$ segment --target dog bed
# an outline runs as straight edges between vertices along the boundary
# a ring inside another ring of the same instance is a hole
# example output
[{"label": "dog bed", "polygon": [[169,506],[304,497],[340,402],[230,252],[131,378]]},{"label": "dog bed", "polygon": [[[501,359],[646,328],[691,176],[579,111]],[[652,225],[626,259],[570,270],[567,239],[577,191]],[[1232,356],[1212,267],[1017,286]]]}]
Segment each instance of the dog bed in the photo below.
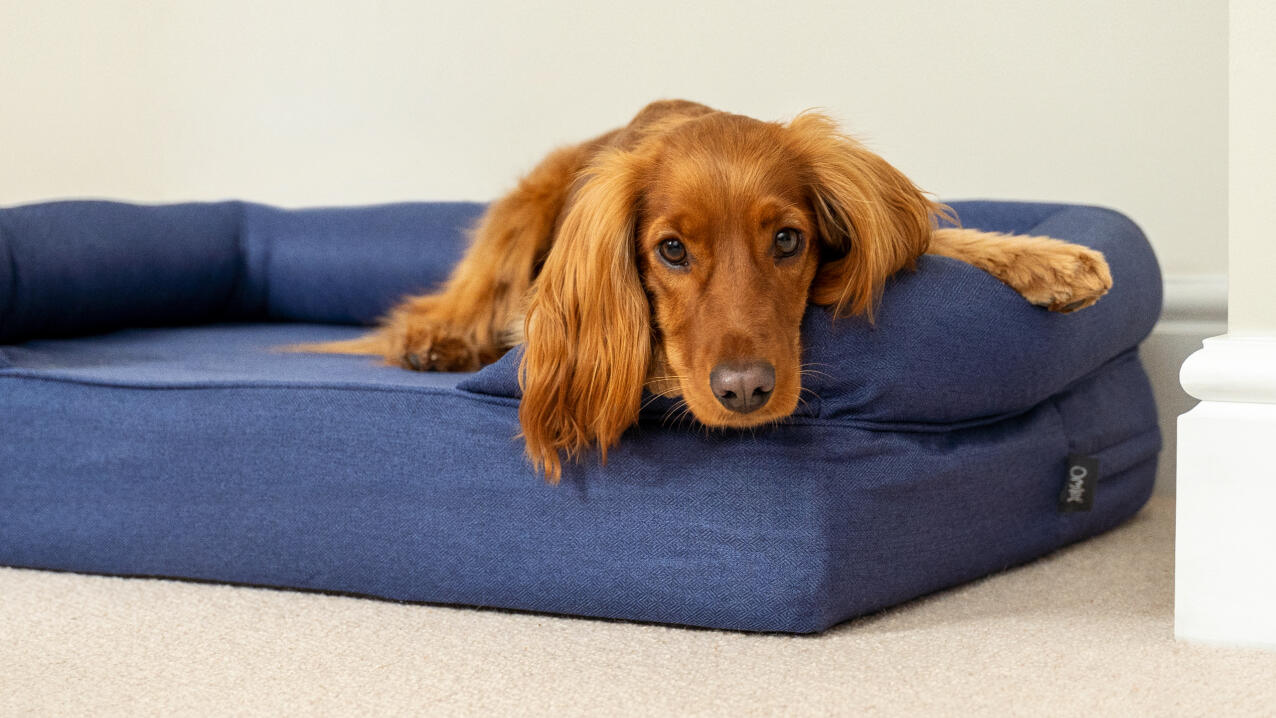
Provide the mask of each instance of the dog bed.
[{"label": "dog bed", "polygon": [[807,632],[994,572],[1111,528],[1134,513],[1150,494],[1160,442],[1152,395],[1136,351],[1160,313],[1161,285],[1156,259],[1138,227],[1117,212],[1092,207],[998,202],[953,203],[965,227],[1056,236],[1104,251],[1116,285],[1096,306],[1071,315],[1050,314],[972,266],[930,255],[889,283],[874,324],[810,308],[803,327],[809,396],[792,418],[768,430],[712,431],[675,420],[668,404],[653,401],[608,459],[567,465],[561,485],[548,485],[530,470],[518,434],[517,350],[475,374],[421,374],[383,366],[368,357],[279,353],[279,345],[352,337],[400,297],[440,283],[464,247],[463,230],[483,207],[465,203],[414,203],[362,208],[287,210],[240,202],[151,206],[75,201],[0,210],[0,565],[93,573],[169,577],[756,631]]}]

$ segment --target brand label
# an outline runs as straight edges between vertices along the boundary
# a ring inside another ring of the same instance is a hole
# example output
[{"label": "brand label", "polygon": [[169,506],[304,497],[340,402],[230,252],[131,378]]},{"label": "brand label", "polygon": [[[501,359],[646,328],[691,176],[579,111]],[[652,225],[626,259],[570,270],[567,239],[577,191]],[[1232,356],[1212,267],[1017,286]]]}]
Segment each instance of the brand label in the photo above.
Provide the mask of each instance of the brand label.
[{"label": "brand label", "polygon": [[1096,458],[1083,455],[1069,455],[1067,463],[1067,471],[1064,484],[1059,497],[1058,507],[1060,512],[1067,513],[1089,511],[1093,504],[1096,483],[1099,476],[1099,464]]}]

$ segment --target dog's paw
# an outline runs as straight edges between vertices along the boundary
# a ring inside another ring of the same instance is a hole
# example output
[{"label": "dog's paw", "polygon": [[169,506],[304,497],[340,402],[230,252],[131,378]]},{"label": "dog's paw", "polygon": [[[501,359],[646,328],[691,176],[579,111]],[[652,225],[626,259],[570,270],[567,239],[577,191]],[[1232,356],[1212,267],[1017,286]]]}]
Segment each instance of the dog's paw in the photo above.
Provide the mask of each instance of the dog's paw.
[{"label": "dog's paw", "polygon": [[388,363],[415,371],[466,372],[476,371],[481,365],[481,353],[473,339],[462,334],[430,323],[418,321],[404,321],[386,326],[391,339],[385,358]]},{"label": "dog's paw", "polygon": [[1054,312],[1069,313],[1091,306],[1110,290],[1113,284],[1109,267],[1102,253],[1083,246],[1055,240],[1046,245],[1035,247],[1033,251],[1024,255],[1012,270],[1008,283],[1031,303]]}]

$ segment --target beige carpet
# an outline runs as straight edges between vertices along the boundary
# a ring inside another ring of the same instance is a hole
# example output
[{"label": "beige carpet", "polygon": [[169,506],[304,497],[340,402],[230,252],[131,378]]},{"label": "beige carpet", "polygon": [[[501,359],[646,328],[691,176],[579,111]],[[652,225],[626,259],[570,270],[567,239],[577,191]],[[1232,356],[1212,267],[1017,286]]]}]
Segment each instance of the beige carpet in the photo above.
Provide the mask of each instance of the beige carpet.
[{"label": "beige carpet", "polygon": [[1022,568],[838,627],[818,637],[744,634],[454,608],[405,605],[342,597],[142,579],[117,579],[0,568],[0,715],[415,714],[468,715],[1004,715],[1276,715],[1276,653],[1186,645],[1172,641],[1173,503],[1157,498],[1130,525]]}]

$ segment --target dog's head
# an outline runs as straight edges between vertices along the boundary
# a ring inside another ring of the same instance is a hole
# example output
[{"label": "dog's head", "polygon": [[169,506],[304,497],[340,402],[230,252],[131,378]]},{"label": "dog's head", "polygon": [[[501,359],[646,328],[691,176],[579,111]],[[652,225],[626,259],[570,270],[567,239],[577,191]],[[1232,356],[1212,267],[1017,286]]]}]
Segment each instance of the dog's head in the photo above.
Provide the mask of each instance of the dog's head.
[{"label": "dog's head", "polygon": [[554,481],[561,474],[560,455],[572,458],[595,445],[603,454],[638,417],[644,385],[657,394],[681,395],[693,417],[709,427],[747,427],[778,421],[795,411],[801,389],[800,324],[808,301],[832,307],[837,314],[870,314],[887,276],[910,265],[927,247],[935,216],[942,211],[897,170],[837,129],[827,117],[806,113],[785,126],[717,112],[692,118],[675,118],[646,128],[631,150],[609,149],[598,155],[583,175],[540,274],[526,320],[520,417],[530,459]]}]

